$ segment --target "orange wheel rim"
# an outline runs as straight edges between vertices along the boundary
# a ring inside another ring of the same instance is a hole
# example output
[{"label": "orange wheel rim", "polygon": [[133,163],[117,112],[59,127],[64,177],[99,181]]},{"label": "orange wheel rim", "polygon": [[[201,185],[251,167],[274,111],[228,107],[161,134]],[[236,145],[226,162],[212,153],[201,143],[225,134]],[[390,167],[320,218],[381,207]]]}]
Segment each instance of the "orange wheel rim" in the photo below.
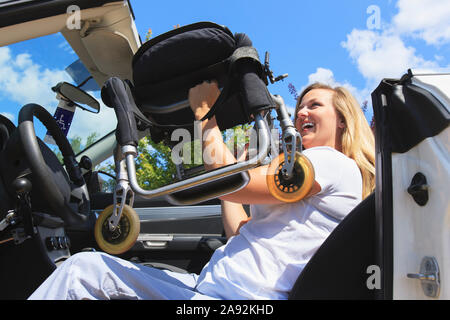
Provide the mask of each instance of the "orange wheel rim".
[{"label": "orange wheel rim", "polygon": [[314,169],[311,163],[307,157],[296,151],[294,164],[293,177],[288,180],[283,177],[281,170],[285,160],[284,153],[279,155],[278,157],[273,160],[269,166],[266,179],[267,185],[271,194],[280,201],[291,203],[296,202],[304,198],[310,191],[313,185],[315,176],[314,173]]}]

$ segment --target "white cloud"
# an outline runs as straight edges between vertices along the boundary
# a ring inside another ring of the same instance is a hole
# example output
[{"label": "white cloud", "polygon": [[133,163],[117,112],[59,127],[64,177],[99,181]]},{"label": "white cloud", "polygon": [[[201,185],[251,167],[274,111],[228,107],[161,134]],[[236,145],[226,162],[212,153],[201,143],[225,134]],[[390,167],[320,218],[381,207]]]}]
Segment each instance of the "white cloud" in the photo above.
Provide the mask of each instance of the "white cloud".
[{"label": "white cloud", "polygon": [[0,95],[18,103],[18,108],[23,105],[29,103],[37,103],[45,107],[54,109],[57,103],[55,98],[55,94],[50,88],[61,81],[71,81],[69,75],[63,70],[43,68],[42,66],[32,61],[30,54],[20,54],[14,57],[11,52],[10,48],[3,46],[0,50]]},{"label": "white cloud", "polygon": [[393,28],[399,33],[416,37],[423,39],[427,44],[438,45],[450,42],[450,2],[445,0],[399,0],[397,4],[399,11],[397,15],[393,19]]},{"label": "white cloud", "polygon": [[23,69],[33,65],[31,58],[31,55],[27,54],[28,53],[18,54],[15,60],[15,64],[19,69]]},{"label": "white cloud", "polygon": [[433,60],[425,59],[416,48],[406,43],[409,37],[422,38],[427,44],[440,45],[450,41],[450,2],[439,0],[400,0],[396,3],[399,10],[392,20],[382,23],[380,29],[354,29],[347,35],[346,40],[340,44],[347,50],[349,55],[366,81],[364,89],[353,92],[359,101],[367,100],[369,106],[368,111],[372,111],[370,94],[384,78],[399,78],[406,73],[408,69],[417,69],[431,71],[441,69],[447,63],[446,58],[438,54],[434,54]]},{"label": "white cloud", "polygon": [[309,85],[313,83],[318,82],[328,85],[332,87],[344,87],[350,91],[360,104],[363,104],[364,101],[369,100],[370,96],[370,92],[364,89],[363,90],[359,90],[348,82],[349,81],[340,82],[336,80],[333,71],[329,69],[318,67],[315,72],[308,76],[308,83],[298,91],[299,96],[303,90]]},{"label": "white cloud", "polygon": [[384,78],[394,77],[399,78],[410,68],[430,69],[439,68],[437,61],[429,61],[416,54],[416,49],[410,46],[406,46],[401,37],[388,31],[377,32],[370,30],[362,30],[354,29],[351,33],[347,35],[347,40],[340,44],[347,49],[351,58],[355,61],[359,71],[370,83],[376,83],[380,81]]},{"label": "white cloud", "polygon": [[336,81],[335,81],[333,72],[331,70],[319,67],[320,68],[317,68],[316,72],[309,75],[308,78],[308,85],[311,84],[315,82],[319,82],[333,86],[335,86]]},{"label": "white cloud", "polygon": [[11,59],[10,50],[9,48],[5,47],[1,48],[0,49],[0,66],[4,64],[10,60]]},{"label": "white cloud", "polygon": [[72,47],[67,43],[69,42],[64,41],[62,42],[58,45],[58,49],[59,48],[73,55],[77,54],[73,51]]},{"label": "white cloud", "polygon": [[14,122],[15,118],[16,117],[12,114],[7,112],[0,112],[0,114],[4,116],[13,122]]}]

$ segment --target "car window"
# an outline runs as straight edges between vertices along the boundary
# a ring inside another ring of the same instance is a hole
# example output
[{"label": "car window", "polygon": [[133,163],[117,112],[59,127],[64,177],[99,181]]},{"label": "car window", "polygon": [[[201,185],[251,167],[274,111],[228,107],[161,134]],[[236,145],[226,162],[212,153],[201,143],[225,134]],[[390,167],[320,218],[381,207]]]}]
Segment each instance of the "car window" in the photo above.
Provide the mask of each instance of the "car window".
[{"label": "car window", "polygon": [[98,175],[100,191],[110,193],[114,191],[116,185],[114,160],[112,156],[95,166],[94,171],[98,171]]},{"label": "car window", "polygon": [[[77,85],[66,68],[74,64],[79,58],[62,35],[58,33],[14,44],[0,48],[0,102],[1,106],[0,113],[10,119],[17,127],[18,123],[18,115],[21,107],[29,103],[37,103],[54,115],[58,104],[55,93],[50,89],[62,81]],[[92,91],[93,85],[83,86],[88,89],[87,93],[93,96],[100,104],[100,110],[99,114],[91,113],[76,107],[67,136],[72,145],[75,153],[77,153],[116,128],[117,122],[113,109],[108,108],[102,103],[99,90]],[[59,150],[45,138],[47,131],[40,121],[34,120],[36,134],[40,139],[44,140],[51,149],[58,155]]]}]

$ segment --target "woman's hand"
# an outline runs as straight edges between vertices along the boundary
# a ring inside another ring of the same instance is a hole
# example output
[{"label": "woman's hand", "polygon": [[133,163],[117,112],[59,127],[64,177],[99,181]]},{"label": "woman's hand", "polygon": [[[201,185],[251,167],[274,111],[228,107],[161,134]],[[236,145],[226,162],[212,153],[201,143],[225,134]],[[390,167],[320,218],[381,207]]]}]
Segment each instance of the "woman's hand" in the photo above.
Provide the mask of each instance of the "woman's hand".
[{"label": "woman's hand", "polygon": [[214,104],[220,94],[217,81],[213,80],[209,82],[204,81],[204,82],[190,89],[188,97],[190,105],[193,112],[196,120],[199,120],[203,118]]}]

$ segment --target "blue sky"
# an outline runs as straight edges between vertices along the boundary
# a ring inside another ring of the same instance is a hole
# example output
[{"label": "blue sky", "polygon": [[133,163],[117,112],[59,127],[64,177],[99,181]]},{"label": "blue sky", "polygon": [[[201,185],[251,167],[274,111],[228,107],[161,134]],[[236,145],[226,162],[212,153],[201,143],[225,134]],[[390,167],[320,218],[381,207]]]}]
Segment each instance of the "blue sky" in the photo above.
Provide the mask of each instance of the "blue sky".
[{"label": "blue sky", "polygon": [[[149,28],[153,37],[170,30],[176,25],[183,25],[201,21],[210,21],[225,25],[233,32],[242,32],[248,34],[263,60],[265,50],[270,52],[271,65],[275,75],[288,73],[289,77],[282,82],[269,86],[271,93],[283,95],[287,106],[294,107],[295,101],[287,87],[290,82],[299,90],[314,81],[326,82],[332,85],[343,85],[350,89],[360,103],[369,101],[369,110],[366,116],[371,117],[371,105],[370,94],[382,79],[390,77],[399,78],[410,68],[433,69],[450,67],[450,1],[444,0],[313,0],[277,0],[229,0],[161,1],[131,0],[138,32],[143,40]],[[0,112],[17,122],[18,106],[30,102],[38,102],[53,110],[57,102],[48,87],[61,80],[71,80],[62,70],[77,58],[64,43],[62,35],[51,35],[44,38],[24,42],[0,49]],[[83,127],[73,130],[72,134],[82,133]]]},{"label": "blue sky", "polygon": [[[268,86],[272,92],[281,94],[289,105],[296,105],[287,88],[290,82],[299,90],[310,82],[309,79],[326,80],[351,87],[361,101],[370,100],[370,93],[383,77],[399,77],[410,67],[448,67],[450,63],[450,2],[445,0],[434,1],[420,0],[393,1],[383,0],[334,1],[330,0],[282,1],[267,0],[257,1],[204,1],[200,1],[132,1],[138,31],[142,36],[151,27],[154,36],[169,30],[178,24],[182,25],[200,21],[211,21],[228,26],[232,32],[244,32],[250,36],[262,59],[266,50],[270,52],[272,70],[275,74],[288,73],[289,77],[279,84]],[[436,30],[443,33],[440,39],[431,39],[422,33]],[[374,23],[374,16],[378,12],[379,24]],[[366,66],[372,64],[375,71]]]}]

